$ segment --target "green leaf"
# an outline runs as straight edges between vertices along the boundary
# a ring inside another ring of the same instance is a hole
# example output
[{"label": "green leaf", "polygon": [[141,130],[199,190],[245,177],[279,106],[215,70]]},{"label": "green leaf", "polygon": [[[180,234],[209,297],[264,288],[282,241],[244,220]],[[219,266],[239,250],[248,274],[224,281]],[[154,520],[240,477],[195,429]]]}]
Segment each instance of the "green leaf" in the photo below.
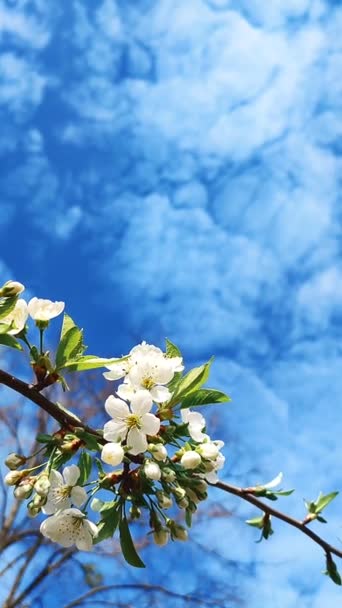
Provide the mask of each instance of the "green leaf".
[{"label": "green leaf", "polygon": [[316,513],[320,513],[333,501],[338,494],[340,492],[336,491],[325,495],[320,494],[316,501],[315,502]]},{"label": "green leaf", "polygon": [[75,327],[77,327],[73,320],[68,314],[64,313],[63,320],[62,328],[61,330],[60,341],[61,341],[69,330]]},{"label": "green leaf", "polygon": [[12,327],[12,323],[8,324],[2,323],[0,323],[0,334],[6,334],[11,328]]},{"label": "green leaf", "polygon": [[188,527],[190,528],[192,524],[192,512],[187,509],[185,512],[185,521]]},{"label": "green leaf", "polygon": [[42,433],[39,433],[36,437],[36,441],[40,443],[55,443],[55,439],[50,435]]},{"label": "green leaf", "polygon": [[88,356],[83,356],[76,359],[67,361],[63,366],[63,368],[70,372],[77,371],[85,371],[102,368],[127,359],[127,357],[119,358],[103,358],[92,355],[86,355]]},{"label": "green leaf", "polygon": [[340,586],[342,585],[342,581],[341,576],[338,571],[336,565],[331,556],[332,555],[327,555],[326,560],[326,566],[327,570],[323,573],[330,577],[332,581],[336,584]]},{"label": "green leaf", "polygon": [[75,428],[74,432],[76,433],[74,434],[85,442],[86,446],[89,450],[99,451],[101,449],[95,436],[81,428]]},{"label": "green leaf", "polygon": [[121,520],[119,525],[120,537],[120,542],[123,555],[126,561],[131,565],[138,568],[144,568],[145,565],[140,558],[136,551],[131,535],[126,517],[124,516]]},{"label": "green leaf", "polygon": [[201,366],[194,368],[183,377],[174,395],[172,396],[171,403],[177,403],[183,400],[182,398],[192,392],[198,389],[208,380],[210,369],[213,360],[213,356],[207,363]]},{"label": "green leaf", "polygon": [[167,338],[166,339],[166,356],[169,358],[178,357],[182,357],[181,351],[180,351],[178,347]]},{"label": "green leaf", "polygon": [[292,494],[295,490],[296,489],[289,489],[291,490],[286,490],[274,491],[273,494],[277,496],[288,496]]},{"label": "green leaf", "polygon": [[92,459],[88,452],[83,451],[80,456],[78,464],[78,466],[80,470],[80,476],[77,482],[78,485],[83,485],[87,480],[88,479],[91,472],[92,466]]},{"label": "green leaf", "polygon": [[13,296],[11,297],[4,297],[0,299],[0,319],[5,317],[10,313],[12,312],[15,307],[16,303],[18,299],[18,296]]},{"label": "green leaf", "polygon": [[111,501],[105,505],[110,505],[106,510],[102,506],[101,513],[101,519],[98,525],[98,529],[99,531],[98,535],[94,541],[94,544],[96,544],[107,538],[109,538],[113,536],[118,525],[120,520],[121,514],[119,507],[120,503],[117,501]]},{"label": "green leaf", "polygon": [[23,349],[22,345],[11,335],[7,334],[0,334],[0,345],[2,345],[10,347],[22,351]]},{"label": "green leaf", "polygon": [[192,407],[195,407],[203,405],[219,403],[227,402],[231,401],[230,397],[224,393],[218,390],[214,389],[200,389],[190,393],[183,398],[181,405],[181,409]]},{"label": "green leaf", "polygon": [[68,361],[71,360],[73,361],[78,359],[84,353],[85,349],[83,342],[83,332],[79,328],[74,326],[69,329],[63,336],[59,344],[56,355],[56,363],[57,369],[63,368]]}]

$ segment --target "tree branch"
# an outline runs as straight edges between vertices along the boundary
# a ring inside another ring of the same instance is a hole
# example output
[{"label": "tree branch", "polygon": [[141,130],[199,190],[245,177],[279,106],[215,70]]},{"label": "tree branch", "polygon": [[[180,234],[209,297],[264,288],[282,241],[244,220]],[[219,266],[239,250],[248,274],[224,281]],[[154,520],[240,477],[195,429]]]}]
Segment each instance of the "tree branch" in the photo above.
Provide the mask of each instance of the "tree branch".
[{"label": "tree branch", "polygon": [[283,521],[289,525],[298,529],[322,548],[326,554],[333,554],[341,558],[342,558],[342,550],[340,550],[331,545],[314,532],[302,521],[296,519],[282,512],[267,504],[251,493],[246,490],[224,482],[219,481],[215,484],[209,484],[235,496],[236,496],[254,505],[266,514],[271,515],[276,518]]},{"label": "tree branch", "polygon": [[[102,436],[98,434],[95,430],[85,424],[76,416],[52,402],[38,391],[34,386],[26,383],[2,370],[0,370],[0,382],[10,388],[27,398],[40,407],[65,428],[72,430],[76,427],[80,427],[97,438],[98,442],[103,444],[106,443]],[[271,515],[276,518],[299,530],[322,548],[326,555],[331,557],[331,553],[342,559],[342,551],[331,545],[310,529],[303,521],[297,520],[263,502],[247,489],[240,488],[230,484],[218,481],[216,484],[210,484],[215,487],[234,495],[254,505],[266,514]]]},{"label": "tree branch", "polygon": [[0,383],[10,388],[28,399],[37,405],[46,412],[60,424],[64,428],[72,430],[78,427],[82,428],[87,432],[96,436],[97,440],[102,443],[105,443],[102,437],[93,429],[85,424],[75,415],[61,407],[60,405],[51,401],[46,397],[40,393],[34,385],[28,384],[8,373],[0,369]]}]

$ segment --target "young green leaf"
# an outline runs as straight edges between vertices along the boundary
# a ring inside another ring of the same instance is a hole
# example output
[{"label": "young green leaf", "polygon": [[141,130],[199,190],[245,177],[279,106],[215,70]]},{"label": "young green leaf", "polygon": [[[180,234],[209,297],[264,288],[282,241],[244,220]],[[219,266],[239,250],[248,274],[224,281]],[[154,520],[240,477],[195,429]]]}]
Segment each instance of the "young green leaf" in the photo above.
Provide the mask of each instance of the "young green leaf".
[{"label": "young green leaf", "polygon": [[2,345],[10,347],[22,351],[23,349],[22,345],[11,335],[7,334],[0,334],[0,345]]},{"label": "young green leaf", "polygon": [[63,336],[59,344],[56,355],[56,363],[57,369],[63,368],[68,361],[77,359],[82,356],[85,350],[85,347],[83,343],[83,332],[78,327],[74,326],[69,329]]},{"label": "young green leaf", "polygon": [[199,389],[186,395],[182,400],[181,409],[200,406],[203,405],[220,403],[227,402],[231,401],[230,397],[224,393],[218,390],[214,389]]},{"label": "young green leaf", "polygon": [[194,368],[184,376],[178,386],[176,391],[171,400],[171,403],[177,403],[183,400],[184,397],[198,389],[208,380],[210,369],[213,359],[212,357],[207,363],[201,366]]},{"label": "young green leaf", "polygon": [[75,327],[77,327],[72,318],[66,313],[64,313],[63,322],[61,331],[60,340],[61,341],[69,330]]},{"label": "young green leaf", "polygon": [[107,509],[101,508],[101,519],[98,525],[98,529],[99,531],[98,535],[94,541],[94,544],[96,544],[107,538],[111,538],[114,534],[117,527],[119,523],[121,515],[121,511],[118,507],[120,503],[111,501],[110,503],[104,503],[110,505]]},{"label": "young green leaf", "polygon": [[332,501],[337,496],[339,492],[335,491],[325,495],[320,494],[316,501],[315,500],[316,513],[321,513]]},{"label": "young green leaf", "polygon": [[88,355],[86,356],[82,356],[76,359],[67,361],[63,366],[63,368],[70,372],[77,371],[85,371],[102,368],[127,359],[127,357],[119,358],[103,358],[92,355]]},{"label": "young green leaf", "polygon": [[91,472],[92,466],[92,459],[88,452],[83,451],[80,456],[78,464],[78,466],[80,470],[80,476],[77,482],[79,486],[80,485],[83,485],[87,480],[88,479]]},{"label": "young green leaf", "polygon": [[142,568],[146,567],[140,558],[136,551],[131,535],[126,517],[124,516],[121,520],[119,525],[120,537],[120,542],[123,555],[126,561],[131,565],[135,567]]},{"label": "young green leaf", "polygon": [[246,520],[246,523],[251,526],[256,527],[259,529],[262,529],[264,525],[264,515],[261,516],[257,517],[256,517],[252,519]]},{"label": "young green leaf", "polygon": [[167,338],[166,339],[166,356],[169,358],[178,357],[182,357],[181,351],[180,351],[178,347]]},{"label": "young green leaf", "polygon": [[342,581],[341,576],[338,571],[337,568],[336,564],[333,560],[330,554],[327,554],[326,559],[326,571],[323,573],[330,577],[331,580],[336,584],[340,586],[342,585]]},{"label": "young green leaf", "polygon": [[10,297],[4,297],[0,299],[0,319],[4,318],[5,317],[10,313],[12,312],[15,307],[16,303],[18,299],[18,296],[14,296]]}]

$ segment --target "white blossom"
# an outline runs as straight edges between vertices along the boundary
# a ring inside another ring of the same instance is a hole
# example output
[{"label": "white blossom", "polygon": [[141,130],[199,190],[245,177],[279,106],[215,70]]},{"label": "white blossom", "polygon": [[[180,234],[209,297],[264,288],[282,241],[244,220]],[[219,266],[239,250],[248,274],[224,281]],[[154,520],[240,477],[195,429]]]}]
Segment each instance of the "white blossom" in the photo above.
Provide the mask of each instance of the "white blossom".
[{"label": "white blossom", "polygon": [[182,409],[181,412],[182,421],[185,423],[188,423],[188,427],[189,433],[191,437],[194,441],[200,442],[204,440],[207,436],[202,432],[205,427],[206,422],[203,416],[198,412],[193,412],[189,409]]},{"label": "white blossom", "polygon": [[144,388],[150,391],[154,401],[158,402],[167,401],[171,396],[164,385],[168,383],[172,378],[175,372],[179,372],[184,369],[182,357],[167,357],[160,348],[143,342],[132,348],[126,360],[106,367],[109,371],[103,374],[107,380],[117,380],[126,376],[125,384],[128,385],[121,390],[127,391],[121,395],[124,398],[130,398],[131,394],[139,388]]},{"label": "white blossom", "polygon": [[155,481],[159,481],[161,477],[161,471],[159,466],[157,463],[148,461],[144,466],[144,472],[147,478],[148,478]]},{"label": "white blossom", "polygon": [[26,301],[22,299],[19,299],[16,304],[13,310],[7,315],[1,319],[1,324],[11,325],[11,329],[6,332],[11,335],[15,335],[21,332],[24,328],[27,320],[28,314],[28,309]]},{"label": "white blossom", "polygon": [[85,515],[78,509],[70,508],[59,512],[46,519],[40,526],[40,530],[43,535],[53,541],[65,547],[70,547],[75,544],[79,550],[90,551],[93,546],[93,538],[97,536],[98,530],[94,523],[85,518]]},{"label": "white blossom", "polygon": [[171,393],[165,385],[172,380],[174,373],[170,359],[153,355],[154,356],[139,359],[131,366],[123,385],[119,387],[118,391],[119,395],[121,390],[121,396],[125,390],[127,398],[131,398],[131,394],[139,390],[143,390],[149,394],[156,403],[162,403],[171,399]]},{"label": "white blossom", "polygon": [[124,456],[124,451],[120,443],[116,443],[108,443],[103,446],[101,454],[101,458],[105,463],[110,465],[115,466],[119,465],[123,460]]},{"label": "white blossom", "polygon": [[154,436],[159,432],[160,426],[160,420],[154,415],[150,411],[152,407],[152,400],[150,395],[145,391],[138,391],[132,396],[131,403],[131,411],[125,402],[121,399],[117,398],[112,395],[108,397],[105,403],[105,409],[112,419],[104,425],[104,438],[111,442],[126,441],[128,449],[131,454],[136,455],[145,451],[148,445],[146,435]]},{"label": "white blossom", "polygon": [[65,302],[57,301],[53,302],[47,299],[41,299],[34,297],[29,301],[28,306],[28,312],[32,319],[36,321],[50,321],[51,319],[56,317],[63,312],[65,306]]},{"label": "white blossom", "polygon": [[49,515],[61,510],[69,509],[72,503],[79,507],[87,500],[87,494],[83,487],[76,485],[80,475],[80,471],[79,467],[75,465],[64,467],[63,475],[58,471],[52,469],[49,476],[50,486],[46,503],[42,509],[44,513]]},{"label": "white blossom", "polygon": [[149,444],[148,448],[149,450],[152,454],[154,459],[158,461],[165,462],[168,456],[167,450],[165,446],[161,443],[156,443],[158,444]]},{"label": "white blossom", "polygon": [[195,451],[191,450],[190,451],[186,451],[181,458],[181,465],[186,469],[195,469],[201,462],[201,458],[200,454]]}]

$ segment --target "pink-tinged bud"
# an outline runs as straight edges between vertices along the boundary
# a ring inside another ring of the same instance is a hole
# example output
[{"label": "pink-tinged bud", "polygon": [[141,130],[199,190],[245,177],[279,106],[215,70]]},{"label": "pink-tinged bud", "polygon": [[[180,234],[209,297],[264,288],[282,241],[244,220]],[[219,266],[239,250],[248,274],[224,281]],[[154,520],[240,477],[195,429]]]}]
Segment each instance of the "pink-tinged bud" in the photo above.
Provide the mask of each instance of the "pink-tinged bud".
[{"label": "pink-tinged bud", "polygon": [[28,459],[24,456],[14,452],[9,454],[5,460],[5,464],[9,469],[14,471],[24,464],[27,460]]}]

